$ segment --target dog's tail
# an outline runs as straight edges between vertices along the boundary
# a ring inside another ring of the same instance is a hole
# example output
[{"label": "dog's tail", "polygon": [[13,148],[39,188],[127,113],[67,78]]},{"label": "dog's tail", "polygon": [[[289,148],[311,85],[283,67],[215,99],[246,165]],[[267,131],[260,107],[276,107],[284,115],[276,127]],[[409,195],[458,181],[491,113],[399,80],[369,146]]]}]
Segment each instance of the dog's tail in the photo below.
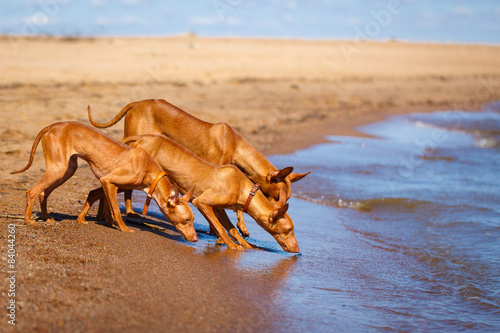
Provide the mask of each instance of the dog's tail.
[{"label": "dog's tail", "polygon": [[31,166],[33,162],[35,153],[40,140],[44,134],[50,130],[51,126],[48,126],[41,130],[38,134],[34,141],[31,151],[30,158],[28,163],[27,166],[22,169],[15,171],[10,172],[10,174],[15,174],[23,172],[29,169]]},{"label": "dog's tail", "polygon": [[106,128],[111,126],[115,124],[123,118],[129,110],[133,108],[138,102],[132,102],[127,105],[111,120],[107,122],[102,124],[95,122],[95,121],[92,116],[91,111],[90,104],[87,109],[88,110],[88,114],[89,120],[92,125],[97,128]]}]

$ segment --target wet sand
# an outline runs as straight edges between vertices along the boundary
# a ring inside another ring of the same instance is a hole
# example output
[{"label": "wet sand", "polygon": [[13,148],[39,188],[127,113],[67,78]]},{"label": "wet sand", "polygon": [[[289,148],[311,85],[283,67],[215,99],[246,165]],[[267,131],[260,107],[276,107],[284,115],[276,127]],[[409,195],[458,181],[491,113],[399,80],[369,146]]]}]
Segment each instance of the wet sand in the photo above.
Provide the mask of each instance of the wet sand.
[{"label": "wet sand", "polygon": [[[348,42],[326,41],[208,39],[185,37],[158,39],[11,39],[7,37],[0,39],[1,78],[0,85],[0,183],[1,215],[22,215],[25,207],[25,191],[39,181],[45,166],[40,148],[31,169],[17,176],[8,173],[26,165],[33,140],[40,129],[56,121],[75,120],[87,123],[86,105],[91,104],[96,121],[108,120],[129,102],[147,98],[162,98],[207,121],[229,123],[266,154],[285,154],[322,141],[325,135],[357,135],[356,127],[396,113],[450,109],[473,110],[500,97],[500,47],[401,43],[397,42],[371,43],[347,60],[341,50]],[[1,256],[6,259],[8,224],[16,224],[16,324],[15,331],[144,331],[207,331],[211,330],[266,331],[282,330],[288,314],[273,306],[270,295],[279,291],[279,282],[296,260],[292,255],[276,253],[276,262],[269,271],[243,270],[236,265],[238,253],[216,245],[199,250],[190,246],[165,222],[166,232],[129,224],[137,233],[127,235],[91,219],[89,225],[77,225],[76,218],[88,191],[99,185],[84,161],[76,175],[50,196],[49,207],[58,223],[39,222],[36,227],[25,227],[19,219],[2,217],[0,225]],[[117,139],[121,138],[123,126],[122,122],[105,131]],[[7,304],[8,281],[2,278],[0,285],[3,304]],[[9,327],[4,315],[0,327]],[[34,215],[40,210],[36,203]]]}]

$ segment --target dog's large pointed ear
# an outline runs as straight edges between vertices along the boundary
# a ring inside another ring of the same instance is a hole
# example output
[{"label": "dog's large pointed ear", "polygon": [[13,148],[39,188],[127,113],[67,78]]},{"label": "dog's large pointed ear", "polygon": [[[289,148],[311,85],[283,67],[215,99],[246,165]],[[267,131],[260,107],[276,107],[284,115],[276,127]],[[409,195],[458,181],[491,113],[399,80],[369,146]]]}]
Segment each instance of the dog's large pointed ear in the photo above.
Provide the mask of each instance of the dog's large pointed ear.
[{"label": "dog's large pointed ear", "polygon": [[291,173],[290,176],[289,174],[291,183],[295,182],[300,180],[306,176],[311,173],[311,171],[309,172],[300,174],[298,173]]},{"label": "dog's large pointed ear", "polygon": [[266,181],[269,183],[276,182],[283,179],[289,175],[293,170],[293,167],[287,167],[285,168],[280,170],[276,170],[270,171],[266,177]]},{"label": "dog's large pointed ear", "polygon": [[189,203],[196,187],[196,185],[194,185],[190,191],[183,195],[180,199],[181,200],[187,203]]},{"label": "dog's large pointed ear", "polygon": [[171,191],[170,189],[169,197],[167,201],[167,205],[170,207],[173,207],[179,204],[179,192],[177,186],[174,184],[172,187]]},{"label": "dog's large pointed ear", "polygon": [[269,222],[273,222],[284,216],[284,215],[288,209],[289,205],[287,204],[285,204],[285,205],[272,211],[269,216]]}]

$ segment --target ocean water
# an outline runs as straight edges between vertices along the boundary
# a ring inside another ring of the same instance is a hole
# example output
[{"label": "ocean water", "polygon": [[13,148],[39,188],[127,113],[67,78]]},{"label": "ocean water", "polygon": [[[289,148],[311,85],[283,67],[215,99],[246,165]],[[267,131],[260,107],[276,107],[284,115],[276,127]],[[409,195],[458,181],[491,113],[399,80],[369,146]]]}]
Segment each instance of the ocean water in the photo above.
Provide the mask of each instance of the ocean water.
[{"label": "ocean water", "polygon": [[[394,117],[382,122],[359,128],[374,138],[328,137],[332,141],[289,155],[269,157],[276,166],[293,165],[298,172],[313,171],[307,178],[294,184],[289,212],[295,224],[295,232],[302,252],[297,256],[283,252],[273,238],[247,216],[246,221],[251,235],[249,241],[268,251],[251,250],[236,256],[228,255],[225,259],[244,270],[269,274],[275,291],[270,299],[282,313],[281,322],[277,322],[275,332],[327,331],[387,331],[391,330],[415,332],[442,331],[454,332],[459,331],[500,332],[500,108],[495,104],[484,110],[475,112],[447,111]],[[185,245],[197,248],[197,255],[205,255],[207,248],[215,247],[215,236],[203,235],[198,243]],[[203,234],[208,228],[202,216],[196,212],[195,228]]]}]

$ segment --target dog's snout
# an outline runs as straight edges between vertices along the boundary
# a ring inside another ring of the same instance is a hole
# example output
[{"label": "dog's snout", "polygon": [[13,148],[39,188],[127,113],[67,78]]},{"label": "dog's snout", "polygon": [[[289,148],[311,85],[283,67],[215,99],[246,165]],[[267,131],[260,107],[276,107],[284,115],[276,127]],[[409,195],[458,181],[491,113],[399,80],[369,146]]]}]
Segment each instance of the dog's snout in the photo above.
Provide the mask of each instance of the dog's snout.
[{"label": "dog's snout", "polygon": [[198,240],[198,238],[196,232],[193,232],[195,233],[184,235],[183,235],[186,240],[190,242],[197,242]]},{"label": "dog's snout", "polygon": [[198,240],[197,234],[194,228],[185,228],[177,230],[180,232],[184,239],[190,242],[197,242]]},{"label": "dog's snout", "polygon": [[288,252],[293,253],[299,253],[300,251],[298,244],[295,244],[297,245],[291,247]]}]

